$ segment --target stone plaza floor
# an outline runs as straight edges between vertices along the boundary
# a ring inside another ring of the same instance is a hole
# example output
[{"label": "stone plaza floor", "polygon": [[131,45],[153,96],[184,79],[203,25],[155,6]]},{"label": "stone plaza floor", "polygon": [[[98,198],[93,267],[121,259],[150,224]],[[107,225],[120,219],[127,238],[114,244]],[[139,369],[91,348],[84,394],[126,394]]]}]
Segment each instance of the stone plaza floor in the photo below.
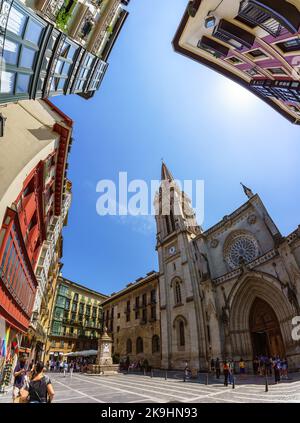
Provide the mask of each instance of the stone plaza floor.
[{"label": "stone plaza floor", "polygon": [[[224,388],[222,375],[220,381],[210,376],[208,385],[206,385],[206,375],[202,375],[195,381],[191,380],[183,381],[182,373],[168,372],[167,381],[161,372],[152,378],[148,375],[138,374],[120,374],[112,376],[93,376],[76,373],[71,377],[69,373],[65,377],[60,373],[49,374],[55,390],[55,403],[162,403],[174,402],[195,403],[277,403],[300,402],[300,373],[290,375],[288,380],[275,385],[272,377],[269,378],[269,391],[265,393],[265,381],[263,377],[247,375],[243,380],[239,377],[235,377],[235,390],[230,385]],[[11,402],[11,391],[6,394],[0,396],[0,404]]]}]

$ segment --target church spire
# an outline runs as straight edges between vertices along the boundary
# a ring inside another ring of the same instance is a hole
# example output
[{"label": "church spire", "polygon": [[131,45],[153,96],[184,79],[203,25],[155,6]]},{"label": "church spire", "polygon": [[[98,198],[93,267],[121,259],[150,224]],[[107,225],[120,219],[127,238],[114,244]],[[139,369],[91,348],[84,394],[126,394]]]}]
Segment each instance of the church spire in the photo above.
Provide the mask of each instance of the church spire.
[{"label": "church spire", "polygon": [[172,174],[169,170],[164,161],[162,159],[161,176],[161,181],[168,180],[169,182],[174,181],[174,178]]},{"label": "church spire", "polygon": [[241,182],[242,183],[240,183],[243,188],[245,194],[250,200],[254,195],[251,189],[246,186]]}]

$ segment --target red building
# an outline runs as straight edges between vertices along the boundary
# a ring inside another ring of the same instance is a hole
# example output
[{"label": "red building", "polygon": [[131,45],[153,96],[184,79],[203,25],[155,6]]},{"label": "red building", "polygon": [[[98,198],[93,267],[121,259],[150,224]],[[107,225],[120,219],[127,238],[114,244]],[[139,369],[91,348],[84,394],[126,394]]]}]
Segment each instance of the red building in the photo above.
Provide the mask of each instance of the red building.
[{"label": "red building", "polygon": [[19,344],[21,334],[25,334],[29,327],[40,279],[35,273],[39,261],[40,253],[45,241],[49,243],[51,223],[61,215],[64,202],[65,190],[68,183],[66,176],[67,158],[70,148],[73,122],[49,101],[26,101],[20,104],[12,104],[3,109],[3,115],[7,118],[4,136],[1,141],[0,148],[0,167],[3,171],[4,178],[0,183],[0,266],[0,319],[5,320],[6,334],[0,333],[1,340],[6,342],[5,351],[6,359],[11,360],[12,347],[11,343],[15,338]]}]

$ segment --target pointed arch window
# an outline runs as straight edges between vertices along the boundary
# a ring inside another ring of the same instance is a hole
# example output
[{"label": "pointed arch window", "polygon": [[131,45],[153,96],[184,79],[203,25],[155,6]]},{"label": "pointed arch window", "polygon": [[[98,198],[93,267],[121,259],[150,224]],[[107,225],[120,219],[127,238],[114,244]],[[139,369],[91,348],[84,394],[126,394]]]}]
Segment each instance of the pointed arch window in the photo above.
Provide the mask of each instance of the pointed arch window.
[{"label": "pointed arch window", "polygon": [[137,354],[142,353],[143,353],[143,339],[140,337],[138,337],[136,341],[136,352]]},{"label": "pointed arch window", "polygon": [[127,339],[126,348],[126,350],[127,354],[131,354],[132,352],[132,343],[131,339]]},{"label": "pointed arch window", "polygon": [[152,353],[156,353],[160,351],[160,340],[158,335],[154,335],[152,338]]},{"label": "pointed arch window", "polygon": [[178,332],[179,342],[179,346],[184,347],[185,345],[185,332],[184,323],[181,319],[179,322]]},{"label": "pointed arch window", "polygon": [[181,287],[181,283],[178,279],[175,283],[174,289],[175,295],[175,305],[182,304],[182,296]]}]

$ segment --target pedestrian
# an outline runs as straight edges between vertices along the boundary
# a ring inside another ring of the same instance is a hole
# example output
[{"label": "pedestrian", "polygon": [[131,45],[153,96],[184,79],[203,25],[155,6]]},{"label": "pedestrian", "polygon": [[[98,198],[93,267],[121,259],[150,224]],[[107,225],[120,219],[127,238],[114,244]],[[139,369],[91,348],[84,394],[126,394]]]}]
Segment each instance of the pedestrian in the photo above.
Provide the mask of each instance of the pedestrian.
[{"label": "pedestrian", "polygon": [[189,370],[188,363],[186,360],[185,364],[184,373],[184,383],[189,377]]},{"label": "pedestrian", "polygon": [[69,367],[70,371],[70,376],[72,379],[74,367],[74,364],[72,360]]},{"label": "pedestrian", "polygon": [[282,360],[281,364],[282,374],[282,379],[288,379],[288,362],[286,357]]},{"label": "pedestrian", "polygon": [[65,360],[63,364],[63,369],[64,377],[66,377],[66,373],[68,372],[68,364],[66,360]]},{"label": "pedestrian", "polygon": [[275,384],[278,384],[280,381],[280,365],[277,359],[276,359],[273,364],[274,374],[275,380]]},{"label": "pedestrian", "polygon": [[58,360],[56,362],[56,372],[60,371],[59,370],[59,366],[60,364]]},{"label": "pedestrian", "polygon": [[61,360],[59,363],[59,372],[62,373],[64,368],[64,362]]},{"label": "pedestrian", "polygon": [[253,371],[256,376],[259,372],[259,360],[257,356],[256,356],[253,361]]},{"label": "pedestrian", "polygon": [[215,364],[216,378],[219,379],[220,377],[220,362],[219,358],[217,358]]},{"label": "pedestrian", "polygon": [[229,366],[226,360],[223,362],[223,366],[224,382],[224,386],[226,386],[227,388],[228,384],[229,368]]},{"label": "pedestrian", "polygon": [[244,358],[240,358],[239,365],[240,373],[241,377],[244,377],[245,373],[245,363],[243,359]]},{"label": "pedestrian", "polygon": [[215,371],[215,362],[213,358],[212,357],[210,365],[211,368],[211,372],[214,373]]},{"label": "pedestrian", "polygon": [[22,355],[19,360],[14,370],[14,374],[13,393],[13,402],[16,403],[20,401],[21,391],[21,390],[26,384],[28,382],[27,377],[27,371],[28,369],[26,365],[26,356]]},{"label": "pedestrian", "polygon": [[30,381],[29,386],[27,386],[21,390],[21,397],[24,402],[35,403],[43,403],[52,402],[54,395],[54,390],[49,377],[44,374],[44,365],[42,362],[38,362],[35,367],[35,374],[32,380]]},{"label": "pedestrian", "polygon": [[234,360],[232,359],[230,360],[229,360],[228,364],[229,368],[229,372],[228,377],[229,384],[233,384],[234,374]]}]

